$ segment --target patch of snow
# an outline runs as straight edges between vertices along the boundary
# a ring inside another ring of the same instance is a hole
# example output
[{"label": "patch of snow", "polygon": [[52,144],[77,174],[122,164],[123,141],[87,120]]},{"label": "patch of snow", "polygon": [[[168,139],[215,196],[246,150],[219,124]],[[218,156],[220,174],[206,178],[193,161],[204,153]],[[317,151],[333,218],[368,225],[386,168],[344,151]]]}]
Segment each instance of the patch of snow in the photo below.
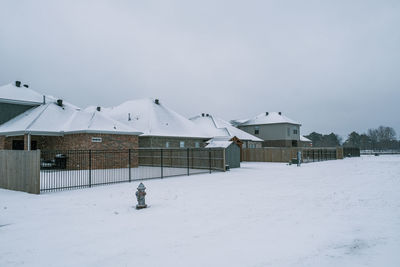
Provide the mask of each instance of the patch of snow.
[{"label": "patch of snow", "polygon": [[132,265],[143,266],[274,266],[297,267],[376,266],[397,267],[400,261],[400,178],[400,156],[369,156],[306,164],[299,167],[278,163],[242,163],[240,168],[225,172],[145,181],[147,210],[136,210],[135,192],[139,182],[121,184],[38,195],[34,195],[0,189],[0,266],[128,266]]},{"label": "patch of snow", "polygon": [[1,86],[0,87],[0,102],[18,103],[33,104],[41,104],[43,101],[43,95],[42,95],[31,89],[24,87],[21,83],[21,87],[18,87],[14,84],[10,84],[12,83]]},{"label": "patch of snow", "polygon": [[133,100],[125,102],[118,106],[110,108],[102,108],[103,112],[115,120],[133,127],[144,133],[143,136],[163,136],[208,138],[212,137],[205,131],[186,118],[166,106],[160,101],[158,105],[153,98],[146,98],[144,99]]},{"label": "patch of snow", "polygon": [[215,137],[211,139],[206,142],[207,143],[206,148],[226,148],[230,146],[233,142],[232,140],[231,142],[231,138],[230,136],[226,137],[227,136],[223,136],[221,137]]},{"label": "patch of snow", "polygon": [[307,138],[302,135],[300,135],[300,141],[305,142],[313,142],[311,140]]},{"label": "patch of snow", "polygon": [[208,132],[213,136],[228,136],[232,137],[236,136],[238,138],[243,141],[251,141],[262,142],[263,140],[248,133],[233,126],[228,122],[220,118],[211,115],[205,116],[199,115],[189,119]]},{"label": "patch of snow", "polygon": [[268,115],[264,112],[251,119],[248,120],[238,125],[241,125],[239,126],[253,125],[274,124],[282,123],[286,123],[298,125],[302,125],[301,124],[277,112],[268,112]]},{"label": "patch of snow", "polygon": [[66,103],[61,107],[53,101],[48,101],[47,103],[31,109],[21,114],[0,126],[0,133],[10,135],[14,134],[18,135],[26,133],[46,135],[51,134],[61,135],[71,133],[85,132],[104,133],[135,134],[140,134],[140,131],[123,124],[108,117],[96,111],[90,112],[78,109],[74,106]]}]

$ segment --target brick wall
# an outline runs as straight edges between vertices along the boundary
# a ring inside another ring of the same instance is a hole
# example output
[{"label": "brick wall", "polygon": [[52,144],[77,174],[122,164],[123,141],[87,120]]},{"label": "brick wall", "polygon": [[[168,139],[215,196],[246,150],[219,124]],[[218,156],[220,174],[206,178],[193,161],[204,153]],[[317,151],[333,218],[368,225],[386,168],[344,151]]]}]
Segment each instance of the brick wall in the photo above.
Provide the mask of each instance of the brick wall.
[{"label": "brick wall", "polygon": [[[37,143],[37,148],[43,151],[53,151],[57,150],[59,152],[46,153],[42,153],[42,158],[45,160],[49,160],[54,159],[56,154],[67,154],[67,169],[89,169],[89,156],[88,152],[83,152],[79,153],[74,151],[68,152],[68,150],[93,150],[92,155],[92,169],[100,169],[123,168],[128,167],[128,150],[138,148],[138,136],[130,135],[98,134],[73,134],[62,136],[31,136],[31,141]],[[27,136],[5,137],[0,135],[0,149],[12,150],[12,140],[25,140],[24,144],[26,150]],[[131,153],[131,167],[138,167],[138,155],[137,151]],[[126,151],[119,153],[101,153],[94,152],[97,150],[103,150]],[[92,137],[102,138],[102,143],[92,142]]]},{"label": "brick wall", "polygon": [[5,136],[0,136],[0,150],[5,150]]},{"label": "brick wall", "polygon": [[169,142],[169,148],[180,148],[180,142],[183,141],[185,142],[185,148],[195,148],[196,142],[199,142],[200,147],[204,147],[205,143],[208,139],[195,138],[181,137],[168,137],[148,136],[139,136],[139,147],[142,148],[166,148],[166,142]]},{"label": "brick wall", "polygon": [[[138,148],[138,136],[130,135],[99,134],[89,134],[85,133],[83,134],[73,134],[62,136],[31,136],[31,141],[37,142],[37,148],[43,150],[106,150],[133,149]],[[12,150],[12,140],[24,140],[26,149],[27,136],[22,136],[8,137],[0,136],[0,149],[5,149]],[[102,142],[97,143],[92,141],[92,137],[97,137],[102,138]]]}]

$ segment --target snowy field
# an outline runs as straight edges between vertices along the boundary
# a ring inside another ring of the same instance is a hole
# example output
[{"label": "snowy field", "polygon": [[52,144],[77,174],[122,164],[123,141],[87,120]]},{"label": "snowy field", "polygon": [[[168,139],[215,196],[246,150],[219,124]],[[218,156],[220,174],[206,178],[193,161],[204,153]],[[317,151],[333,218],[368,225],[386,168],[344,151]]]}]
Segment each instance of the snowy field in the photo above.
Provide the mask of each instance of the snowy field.
[{"label": "snowy field", "polygon": [[242,168],[223,173],[205,174],[146,181],[148,209],[136,211],[133,207],[136,202],[134,195],[138,182],[35,195],[4,190],[0,190],[0,266],[265,266],[375,266],[400,267],[400,156],[375,156],[305,164],[299,167],[278,163],[244,163]]}]

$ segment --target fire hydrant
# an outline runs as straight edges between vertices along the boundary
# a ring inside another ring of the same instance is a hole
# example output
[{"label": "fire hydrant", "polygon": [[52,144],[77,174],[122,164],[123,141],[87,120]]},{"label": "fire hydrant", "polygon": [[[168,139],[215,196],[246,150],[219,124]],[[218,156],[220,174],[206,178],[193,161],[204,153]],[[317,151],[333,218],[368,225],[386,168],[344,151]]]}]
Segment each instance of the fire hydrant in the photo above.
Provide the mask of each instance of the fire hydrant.
[{"label": "fire hydrant", "polygon": [[138,203],[136,206],[136,209],[140,209],[147,208],[147,205],[145,203],[145,197],[146,193],[145,191],[146,187],[142,184],[144,183],[140,183],[137,189],[138,191],[134,194],[136,194],[136,196]]}]

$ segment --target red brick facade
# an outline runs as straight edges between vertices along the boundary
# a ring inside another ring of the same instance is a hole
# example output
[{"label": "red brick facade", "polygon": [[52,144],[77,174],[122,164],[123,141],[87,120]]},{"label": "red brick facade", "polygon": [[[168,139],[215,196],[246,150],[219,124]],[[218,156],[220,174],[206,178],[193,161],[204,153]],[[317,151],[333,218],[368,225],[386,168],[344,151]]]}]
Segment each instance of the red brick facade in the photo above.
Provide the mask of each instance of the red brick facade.
[{"label": "red brick facade", "polygon": [[[110,150],[133,149],[138,148],[138,136],[132,135],[101,134],[91,134],[83,133],[81,134],[71,134],[63,136],[31,136],[31,142],[36,143],[37,149],[46,150]],[[0,136],[0,149],[5,149],[12,150],[12,140],[24,140],[24,146],[27,150],[27,136],[22,136],[8,137]],[[101,142],[92,142],[92,137],[97,138],[101,138]]]},{"label": "red brick facade", "polygon": [[[88,152],[78,155],[72,152],[68,153],[67,150],[93,150],[92,154],[91,169],[100,169],[125,168],[129,166],[127,150],[131,149],[131,167],[138,167],[138,152],[134,149],[138,149],[138,136],[134,135],[100,134],[93,134],[83,133],[81,134],[71,134],[63,136],[31,136],[31,143],[32,149],[36,148],[45,151],[60,151],[55,153],[43,153],[42,158],[45,160],[53,159],[56,153],[67,154],[67,169],[89,169],[88,157]],[[0,136],[0,149],[12,150],[13,140],[24,140],[24,148],[27,149],[28,139],[27,135],[23,136],[7,137]],[[112,150],[122,152],[118,154],[110,152],[96,152],[100,150],[108,151]],[[96,137],[97,141],[101,138],[101,142],[94,142],[91,139]]]}]

